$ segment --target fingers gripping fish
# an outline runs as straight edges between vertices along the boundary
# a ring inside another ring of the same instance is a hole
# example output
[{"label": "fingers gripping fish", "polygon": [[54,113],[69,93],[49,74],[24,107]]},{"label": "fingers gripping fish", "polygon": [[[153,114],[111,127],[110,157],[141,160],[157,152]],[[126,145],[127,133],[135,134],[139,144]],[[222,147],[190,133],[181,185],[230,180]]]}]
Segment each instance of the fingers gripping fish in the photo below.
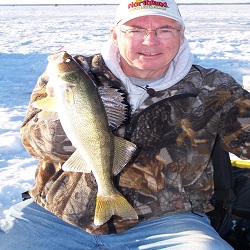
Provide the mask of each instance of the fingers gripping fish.
[{"label": "fingers gripping fish", "polygon": [[69,159],[64,163],[62,167],[64,171],[92,172],[96,180],[98,187],[94,220],[95,225],[101,225],[108,221],[112,215],[116,215],[126,219],[137,219],[138,217],[136,212],[126,199],[122,196],[114,186],[112,179],[113,174],[118,174],[130,159],[136,148],[134,144],[122,138],[114,136],[110,128],[108,120],[102,100],[95,85],[87,74],[79,64],[66,51],[61,51],[48,57],[49,62],[47,70],[49,77],[48,87],[53,89],[52,94],[45,98],[33,103],[33,106],[42,110],[39,114],[40,119],[59,119],[66,134],[76,149]]}]

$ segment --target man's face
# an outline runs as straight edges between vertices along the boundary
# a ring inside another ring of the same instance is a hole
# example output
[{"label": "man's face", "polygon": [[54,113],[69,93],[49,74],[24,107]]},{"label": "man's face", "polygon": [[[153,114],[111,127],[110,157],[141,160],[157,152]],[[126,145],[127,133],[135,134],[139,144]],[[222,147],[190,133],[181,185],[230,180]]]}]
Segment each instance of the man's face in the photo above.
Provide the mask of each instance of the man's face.
[{"label": "man's face", "polygon": [[[155,16],[146,16],[144,17],[139,17],[129,21],[123,25],[119,26],[122,28],[116,27],[111,30],[112,37],[114,45],[119,49],[121,57],[121,66],[125,74],[129,76],[145,79],[155,78],[161,76],[168,68],[170,63],[178,52],[180,46],[184,40],[182,32],[176,32],[176,36],[170,39],[159,39],[153,30],[158,28],[169,27],[179,30],[180,28],[179,24],[174,20],[165,17]],[[149,29],[148,35],[141,39],[135,39],[120,30],[132,29],[133,28],[140,28]]]}]

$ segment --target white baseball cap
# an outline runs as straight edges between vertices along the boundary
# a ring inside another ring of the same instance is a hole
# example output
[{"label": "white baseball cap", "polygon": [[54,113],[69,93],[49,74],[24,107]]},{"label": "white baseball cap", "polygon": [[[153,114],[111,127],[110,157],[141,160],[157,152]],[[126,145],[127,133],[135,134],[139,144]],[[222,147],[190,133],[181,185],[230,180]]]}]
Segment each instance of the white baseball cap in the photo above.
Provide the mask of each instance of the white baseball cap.
[{"label": "white baseball cap", "polygon": [[121,0],[121,1],[117,10],[115,18],[115,24],[118,25],[123,24],[135,18],[140,17],[151,15],[162,16],[178,21],[181,25],[183,25],[183,21],[177,5],[175,1],[173,0],[155,0],[157,1],[149,0]]}]

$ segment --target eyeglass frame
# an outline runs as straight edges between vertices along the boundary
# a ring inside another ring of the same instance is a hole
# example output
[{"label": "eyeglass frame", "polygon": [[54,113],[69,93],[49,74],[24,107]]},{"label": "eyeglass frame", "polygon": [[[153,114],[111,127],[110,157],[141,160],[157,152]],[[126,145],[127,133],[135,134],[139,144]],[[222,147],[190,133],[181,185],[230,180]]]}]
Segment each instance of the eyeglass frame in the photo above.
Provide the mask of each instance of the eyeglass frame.
[{"label": "eyeglass frame", "polygon": [[[117,26],[120,30],[120,31],[129,36],[130,33],[128,32],[132,31],[141,30],[145,31],[144,37],[143,37],[140,39],[145,39],[149,34],[150,31],[154,31],[155,36],[159,39],[170,39],[174,38],[175,38],[178,33],[179,32],[182,30],[181,28],[179,29],[172,27],[167,26],[165,27],[160,27],[156,29],[149,29],[136,27],[128,29],[125,29],[120,26],[117,25]],[[175,33],[171,31],[173,35],[171,38],[170,37],[168,38],[159,38],[157,31],[159,30],[163,30],[164,29],[171,30],[175,30],[177,33]]]}]

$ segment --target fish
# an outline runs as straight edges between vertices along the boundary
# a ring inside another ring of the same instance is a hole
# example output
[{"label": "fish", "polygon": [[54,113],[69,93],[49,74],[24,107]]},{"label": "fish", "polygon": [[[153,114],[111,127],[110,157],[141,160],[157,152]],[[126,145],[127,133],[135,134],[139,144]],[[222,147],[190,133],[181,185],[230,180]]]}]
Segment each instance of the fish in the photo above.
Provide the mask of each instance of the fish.
[{"label": "fish", "polygon": [[66,134],[72,143],[76,150],[62,166],[63,171],[91,173],[92,172],[95,178],[97,185],[96,203],[94,217],[94,224],[98,226],[102,225],[110,219],[114,215],[119,216],[126,220],[133,219],[138,219],[137,213],[130,203],[126,199],[115,187],[112,178],[120,172],[130,160],[137,148],[135,144],[121,137],[115,136],[112,132],[103,101],[97,87],[85,70],[81,66],[72,56],[65,51],[60,51],[49,56],[47,70],[49,81],[47,84],[48,96],[32,103],[33,108],[42,109],[37,118],[45,120],[57,120],[59,119]]}]

